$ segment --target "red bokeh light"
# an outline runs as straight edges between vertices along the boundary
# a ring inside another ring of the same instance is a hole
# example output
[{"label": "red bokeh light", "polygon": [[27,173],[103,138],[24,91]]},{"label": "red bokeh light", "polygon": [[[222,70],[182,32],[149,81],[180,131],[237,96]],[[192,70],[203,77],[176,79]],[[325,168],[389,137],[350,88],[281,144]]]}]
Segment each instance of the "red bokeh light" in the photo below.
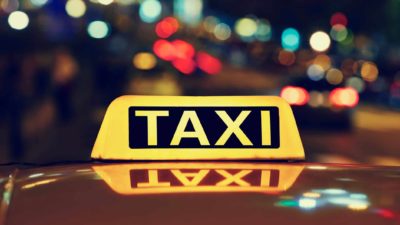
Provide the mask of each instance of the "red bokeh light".
[{"label": "red bokeh light", "polygon": [[184,74],[188,75],[189,74],[193,73],[196,67],[196,63],[190,58],[178,58],[174,60],[173,60],[172,64],[176,69]]},{"label": "red bokeh light", "polygon": [[156,55],[160,58],[167,61],[171,61],[171,60],[175,59],[175,48],[173,44],[168,41],[164,40],[158,40],[154,43],[153,48],[153,50]]},{"label": "red bokeh light", "polygon": [[386,209],[378,209],[377,212],[380,216],[385,217],[383,218],[391,219],[395,218],[395,215],[393,211]]},{"label": "red bokeh light", "polygon": [[308,102],[309,98],[309,94],[306,89],[305,89],[301,87],[289,86],[287,86],[283,88],[280,94],[280,96],[286,100],[290,105],[297,105],[299,106],[304,105]]},{"label": "red bokeh light", "polygon": [[333,26],[339,24],[344,25],[342,26],[347,26],[348,22],[348,20],[346,16],[344,16],[346,15],[340,12],[337,12],[335,13],[331,16],[330,22],[331,26]]},{"label": "red bokeh light", "polygon": [[212,75],[218,74],[220,72],[222,68],[222,64],[219,59],[204,52],[198,52],[197,54],[196,61],[198,65],[199,68],[206,73]]},{"label": "red bokeh light", "polygon": [[359,100],[359,96],[356,90],[352,88],[348,87],[346,88],[336,88],[330,93],[329,97],[330,101],[334,106],[343,107],[353,107],[357,105]]},{"label": "red bokeh light", "polygon": [[169,37],[177,31],[179,27],[179,23],[178,22],[175,18],[171,17],[166,17],[158,23],[157,24],[155,30],[156,34],[161,38],[167,38]]},{"label": "red bokeh light", "polygon": [[173,41],[172,44],[174,47],[175,53],[175,57],[178,58],[193,58],[195,54],[195,50],[193,46],[189,43],[179,39]]}]

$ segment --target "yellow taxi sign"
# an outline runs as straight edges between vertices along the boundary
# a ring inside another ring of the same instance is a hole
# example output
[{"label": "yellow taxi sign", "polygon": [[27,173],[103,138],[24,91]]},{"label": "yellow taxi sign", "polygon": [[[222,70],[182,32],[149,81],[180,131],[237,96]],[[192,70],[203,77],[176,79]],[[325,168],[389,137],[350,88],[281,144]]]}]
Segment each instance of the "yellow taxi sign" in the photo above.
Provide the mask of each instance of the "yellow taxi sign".
[{"label": "yellow taxi sign", "polygon": [[273,96],[223,96],[201,97],[173,96],[123,96],[113,101],[108,108],[93,149],[91,157],[97,159],[128,160],[200,160],[223,159],[244,159],[299,160],[304,159],[304,151],[291,108],[283,99]]},{"label": "yellow taxi sign", "polygon": [[105,181],[111,189],[117,193],[125,195],[144,194],[192,193],[195,192],[257,192],[269,194],[276,194],[288,190],[293,184],[303,170],[304,166],[299,164],[261,164],[239,163],[133,163],[129,164],[105,165],[93,166],[93,169],[101,179]]}]

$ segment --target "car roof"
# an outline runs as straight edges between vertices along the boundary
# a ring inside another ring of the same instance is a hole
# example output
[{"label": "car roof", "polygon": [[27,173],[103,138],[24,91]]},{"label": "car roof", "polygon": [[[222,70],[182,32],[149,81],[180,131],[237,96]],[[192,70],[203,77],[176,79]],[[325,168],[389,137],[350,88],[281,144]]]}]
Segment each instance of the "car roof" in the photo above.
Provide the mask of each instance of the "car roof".
[{"label": "car roof", "polygon": [[[230,191],[214,192],[183,192],[135,194],[129,193],[118,193],[110,184],[110,178],[99,173],[103,167],[119,169],[131,167],[144,168],[154,164],[143,162],[134,162],[130,163],[92,163],[13,170],[7,169],[8,173],[2,172],[2,216],[5,225],[36,224],[98,224],[245,224],[331,224],[396,224],[400,218],[393,211],[400,209],[400,203],[396,200],[400,195],[400,168],[377,167],[354,165],[319,164],[295,162],[289,163],[239,162],[233,164],[224,162],[197,162],[193,164],[201,166],[205,163],[220,169],[228,165],[226,172],[235,173],[233,165],[239,168],[258,167],[290,171],[297,170],[298,173],[292,183],[285,183],[283,190],[272,192],[245,191],[241,192]],[[176,168],[177,162],[162,163],[163,169]],[[113,176],[129,177],[129,171],[121,170],[121,174],[113,174]],[[368,207],[350,207],[354,203],[358,203]],[[253,177],[248,177],[246,181],[252,182]],[[277,176],[285,176],[282,172]],[[159,179],[169,179],[164,176]]]}]

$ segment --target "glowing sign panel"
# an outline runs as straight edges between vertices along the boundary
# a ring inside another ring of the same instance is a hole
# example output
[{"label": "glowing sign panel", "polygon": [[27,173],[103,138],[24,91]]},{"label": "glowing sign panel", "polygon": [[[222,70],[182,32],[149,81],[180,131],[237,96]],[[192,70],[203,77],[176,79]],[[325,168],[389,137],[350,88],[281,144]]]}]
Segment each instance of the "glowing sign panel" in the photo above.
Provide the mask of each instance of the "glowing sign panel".
[{"label": "glowing sign panel", "polygon": [[278,97],[254,96],[203,97],[161,96],[124,96],[117,99],[109,106],[101,127],[92,152],[92,158],[100,159],[137,160],[177,160],[242,159],[304,159],[304,152],[291,109],[287,102]]},{"label": "glowing sign panel", "polygon": [[129,107],[129,144],[131,149],[140,148],[207,148],[211,147],[216,148],[279,148],[279,109],[276,107]]},{"label": "glowing sign panel", "polygon": [[287,190],[294,182],[300,174],[303,168],[302,165],[255,164],[214,163],[160,163],[142,164],[132,164],[96,166],[93,167],[97,174],[116,192],[122,194],[140,194],[202,192],[250,192],[277,193]]}]

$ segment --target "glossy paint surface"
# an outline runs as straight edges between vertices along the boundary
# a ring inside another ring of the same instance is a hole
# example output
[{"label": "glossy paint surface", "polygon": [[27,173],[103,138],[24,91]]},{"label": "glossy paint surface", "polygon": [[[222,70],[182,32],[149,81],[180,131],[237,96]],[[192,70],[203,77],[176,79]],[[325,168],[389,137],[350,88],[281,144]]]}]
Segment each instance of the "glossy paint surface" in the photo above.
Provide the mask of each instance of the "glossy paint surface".
[{"label": "glossy paint surface", "polygon": [[2,211],[3,224],[11,225],[80,224],[242,224],[325,224],[400,224],[400,169],[398,168],[294,163],[230,163],[226,162],[210,163],[197,163],[98,163],[22,169],[16,171],[1,171]]}]

